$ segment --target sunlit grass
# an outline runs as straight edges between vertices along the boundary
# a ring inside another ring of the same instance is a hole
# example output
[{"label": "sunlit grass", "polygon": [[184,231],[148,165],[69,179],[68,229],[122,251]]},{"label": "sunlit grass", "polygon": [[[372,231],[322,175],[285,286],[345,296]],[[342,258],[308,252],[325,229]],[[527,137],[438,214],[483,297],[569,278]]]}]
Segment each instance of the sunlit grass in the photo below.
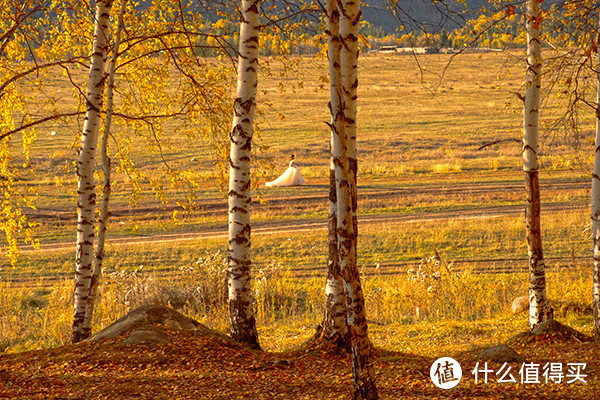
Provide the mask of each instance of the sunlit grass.
[{"label": "sunlit grass", "polygon": [[[373,274],[362,277],[372,342],[379,348],[431,356],[433,346],[436,352],[456,352],[487,344],[496,344],[527,328],[526,312],[514,316],[509,311],[513,298],[527,294],[527,274],[474,274],[468,267],[456,272],[444,262],[436,263],[421,261],[411,273],[392,277]],[[206,257],[172,273],[169,279],[142,269],[129,273],[122,272],[111,274],[103,280],[94,323],[94,332],[102,329],[132,309],[147,303],[163,304],[174,308],[214,329],[227,333],[228,319],[223,254]],[[255,271],[253,282],[259,332],[263,349],[270,351],[283,351],[295,348],[310,338],[324,315],[324,278],[295,279],[290,269],[280,264],[269,264]],[[68,343],[72,309],[72,283],[67,280],[50,285],[37,284],[26,287],[0,282],[0,350],[10,352],[57,346]],[[547,273],[549,296],[555,309],[556,318],[588,334],[592,333],[592,319],[583,288],[591,286],[591,276],[580,269],[567,268]]]},{"label": "sunlit grass", "polygon": [[[435,334],[424,326],[441,325],[452,330],[445,333],[466,343],[476,337],[481,342],[507,336],[513,331],[526,329],[526,317],[511,318],[508,310],[513,299],[527,293],[527,273],[477,274],[469,259],[521,258],[525,269],[526,246],[523,239],[524,223],[521,217],[504,217],[487,220],[457,220],[381,225],[366,225],[359,229],[359,260],[374,343],[381,347],[424,352],[427,345],[414,342],[414,333],[424,329],[431,338],[422,343],[442,340],[443,330]],[[225,255],[224,240],[209,240],[110,247],[105,260],[105,276],[102,281],[100,305],[96,313],[95,331],[106,326],[133,308],[147,302],[158,302],[175,307],[215,329],[226,331],[228,324],[226,302],[217,293],[226,294],[222,258],[210,256],[218,251]],[[323,315],[327,233],[325,229],[318,232],[257,235],[253,238],[253,274],[257,314],[265,349],[282,350],[298,345],[310,337]],[[4,274],[29,279],[27,284],[3,282],[0,293],[2,346],[5,350],[16,351],[63,344],[67,342],[72,310],[72,279],[66,279],[51,283],[35,275],[53,276],[71,273],[73,260],[70,252],[28,254],[20,265]],[[578,310],[589,308],[587,291],[591,287],[590,260],[586,260],[589,240],[585,231],[586,215],[582,212],[547,214],[544,219],[544,235],[547,258],[560,257],[561,261],[548,261],[548,289],[550,298],[579,305]],[[556,308],[558,317],[591,334],[591,316],[567,309]],[[366,265],[387,264],[408,262],[405,272],[389,276],[384,267],[365,269]],[[434,267],[421,261],[438,251],[444,262]],[[212,281],[204,293],[213,293],[217,300],[198,297],[198,287]],[[477,328],[482,323],[481,333],[453,332],[459,326]],[[467,260],[466,264],[454,264],[453,260]],[[416,276],[419,266],[427,273]],[[433,277],[436,267],[440,273]]]},{"label": "sunlit grass", "polygon": [[[410,56],[365,54],[360,57],[359,116],[358,146],[359,156],[359,196],[367,189],[385,189],[405,187],[436,187],[441,183],[457,185],[480,182],[521,181],[520,144],[509,141],[479,149],[482,145],[499,140],[519,139],[521,126],[520,105],[514,94],[521,86],[523,66],[512,53],[491,54],[465,54],[452,60],[441,81],[439,75],[452,59],[447,55],[425,55],[417,60]],[[326,197],[329,174],[329,137],[327,101],[327,84],[319,78],[326,73],[326,60],[303,59],[298,65],[299,76],[280,76],[280,60],[268,59],[272,75],[261,77],[257,137],[275,163],[275,168],[264,177],[265,181],[278,176],[286,167],[289,154],[294,153],[308,184],[301,188],[263,188],[253,193],[253,197],[267,200],[279,197],[316,195],[324,197],[320,210],[291,207],[271,211],[255,207],[252,212],[254,221],[273,221],[279,219],[321,218],[327,211]],[[69,221],[32,218],[41,225],[35,230],[42,243],[73,241],[75,233],[72,227],[76,204],[75,149],[69,147],[80,133],[76,121],[71,125],[57,125],[40,132],[32,151],[32,164],[34,171],[24,183],[39,190],[38,208],[51,214],[57,210],[68,212]],[[110,220],[109,236],[118,237],[159,234],[166,230],[171,233],[210,231],[224,226],[227,214],[180,213],[178,222],[172,222],[174,202],[185,197],[182,189],[165,188],[172,201],[165,209],[148,190],[141,193],[139,205],[153,208],[152,212],[115,217]],[[411,210],[440,210],[489,204],[516,203],[523,198],[522,193],[508,198],[438,196],[359,203],[360,213],[390,213]],[[212,177],[212,159],[206,142],[188,143],[173,130],[170,138],[174,146],[167,156],[168,161],[178,166],[192,166],[208,178],[197,192],[200,201],[226,203],[219,185]],[[544,147],[541,164],[549,173],[542,175],[542,181],[585,176],[586,172],[577,168],[576,160],[562,155],[572,150],[567,141],[552,135],[553,147]],[[111,204],[112,209],[129,210],[130,183],[125,175],[114,173]],[[144,171],[158,167],[140,138],[140,143],[134,143],[132,157]],[[545,201],[576,201],[588,199],[586,194],[569,192],[560,194],[544,193]],[[586,135],[581,142],[583,151],[592,144]],[[65,83],[55,83],[56,88],[71,93]],[[278,88],[282,79],[287,89],[282,92]],[[84,80],[86,72],[82,70],[77,79]],[[557,111],[553,109],[545,114],[546,119]],[[65,99],[64,107],[68,108],[70,99]]]},{"label": "sunlit grass", "polygon": [[[359,265],[373,265],[377,263],[391,263],[417,261],[432,254],[437,250],[444,259],[451,260],[525,258],[527,254],[526,242],[523,238],[525,229],[524,218],[520,215],[499,217],[489,219],[467,218],[472,207],[462,208],[455,205],[456,219],[434,221],[380,222],[376,221],[359,224]],[[134,244],[122,244],[109,242],[104,262],[105,271],[112,272],[123,270],[132,271],[142,265],[147,269],[158,271],[171,271],[208,254],[226,250],[225,229],[222,225],[222,238],[204,239],[184,238],[180,241]],[[327,231],[323,214],[321,228],[313,227],[308,231],[262,234],[256,229],[252,239],[253,261],[257,269],[274,262],[289,266],[293,272],[301,273],[306,268],[314,268],[324,274],[327,255]],[[542,224],[545,253],[546,258],[588,257],[590,245],[587,210],[583,210],[545,213]],[[23,254],[14,268],[5,262],[1,270],[4,277],[29,277],[71,274],[74,265],[72,249],[49,252],[34,252]],[[413,208],[393,208],[394,213],[424,213],[437,212],[437,208],[413,206]],[[448,211],[450,204],[442,208]]]},{"label": "sunlit grass", "polygon": [[[480,146],[499,140],[519,139],[522,121],[519,102],[513,93],[520,90],[524,65],[515,62],[514,54],[466,54],[452,60],[441,82],[439,76],[450,60],[449,55],[429,55],[419,57],[420,71],[413,57],[376,54],[364,54],[360,60],[358,152],[360,177],[364,179],[402,179],[414,172],[434,174],[441,172],[458,172],[476,169],[481,172],[477,179],[486,180],[490,170],[520,167],[520,145],[512,142],[501,143],[479,150]],[[268,61],[274,75],[260,77],[259,86],[267,94],[259,94],[260,112],[258,116],[260,143],[269,147],[268,154],[275,162],[276,168],[264,178],[268,181],[282,172],[291,153],[296,154],[297,162],[308,179],[326,183],[329,171],[329,134],[326,84],[322,90],[318,77],[324,73],[327,61],[305,58],[299,65],[300,78],[288,76],[288,89],[282,92],[277,89],[281,80],[278,71],[280,63],[275,58]],[[41,131],[32,150],[32,162],[35,173],[26,184],[39,188],[41,196],[38,206],[67,208],[75,203],[75,175],[72,164],[76,158],[76,151],[67,147],[76,142],[80,129],[74,121],[73,126],[59,125]],[[190,143],[177,136],[175,128],[170,138],[173,147],[166,160],[176,166],[193,166],[196,170],[204,172],[208,180],[198,193],[204,199],[220,199],[219,186],[211,177],[212,159],[206,142]],[[566,164],[564,153],[572,151],[567,140],[559,140],[553,135],[548,135],[554,147],[544,147],[545,167],[571,168],[575,163]],[[121,174],[114,174],[113,207],[126,207],[130,190],[126,177]],[[141,140],[134,144],[132,157],[143,171],[158,167]],[[590,132],[584,131],[582,151],[593,146],[588,137]],[[173,200],[181,199],[182,193],[166,187]],[[152,193],[142,193],[142,203],[153,201]],[[290,84],[304,81],[303,87],[292,90]],[[558,111],[554,109],[543,116],[548,119]],[[48,135],[51,130],[58,132],[55,136]],[[64,86],[63,91],[69,94],[69,88]],[[65,108],[71,100],[65,98]],[[562,158],[554,155],[558,151]]]},{"label": "sunlit grass", "polygon": [[[524,217],[517,215],[485,219],[466,219],[472,212],[490,206],[525,205],[525,191],[493,191],[494,183],[524,185],[518,142],[522,121],[515,93],[520,91],[524,66],[501,54],[468,54],[454,60],[441,83],[432,71],[440,72],[450,59],[444,55],[420,56],[423,76],[410,56],[366,55],[360,59],[358,162],[359,217],[430,215],[437,212],[455,212],[454,219],[411,222],[367,222],[359,224],[359,257],[373,342],[377,347],[424,354],[434,346],[441,350],[501,341],[517,331],[527,329],[524,315],[513,317],[508,311],[513,298],[527,293],[527,274],[480,275],[473,273],[478,259],[526,259]],[[304,59],[300,66],[305,88],[280,92],[275,77],[260,77],[259,119],[260,143],[267,146],[276,166],[264,179],[270,180],[285,170],[289,153],[294,153],[307,183],[304,187],[261,189],[263,199],[296,198],[295,203],[272,209],[257,204],[252,211],[253,225],[302,221],[323,222],[321,229],[261,235],[255,228],[252,240],[254,286],[261,343],[266,350],[281,351],[297,346],[310,337],[323,315],[327,238],[326,225],[329,164],[328,91],[318,78],[325,70],[325,61]],[[192,165],[208,178],[198,193],[200,201],[223,204],[223,212],[182,211],[173,221],[173,208],[164,210],[149,191],[142,193],[139,205],[154,208],[150,212],[124,214],[110,219],[108,245],[94,331],[103,328],[142,302],[158,302],[170,305],[214,328],[226,333],[228,324],[226,304],[199,297],[197,288],[210,276],[213,293],[223,290],[224,277],[196,261],[226,249],[226,239],[188,239],[175,242],[120,245],[114,238],[225,231],[227,223],[224,197],[217,182],[210,179],[212,166],[208,146],[199,142],[191,146],[173,133],[174,150],[167,157],[178,165]],[[74,243],[67,251],[23,253],[15,268],[4,262],[0,265],[0,277],[29,280],[24,286],[7,280],[0,283],[0,350],[13,352],[67,343],[72,315],[72,278],[74,266],[75,173],[71,165],[77,154],[68,147],[80,133],[77,126],[54,126],[55,137],[41,131],[31,155],[36,174],[24,183],[40,191],[39,208],[71,212],[67,220],[39,219],[38,237],[44,242]],[[585,305],[590,296],[588,208],[565,212],[542,212],[544,250],[548,263],[548,290],[551,298]],[[541,183],[578,181],[588,173],[581,161],[563,155],[574,153],[567,140],[555,140],[553,148],[546,139],[542,158]],[[440,283],[412,280],[404,273],[386,276],[383,265],[403,264],[413,269],[437,251],[446,264],[456,260],[455,274],[444,274]],[[563,202],[577,204],[589,201],[588,189],[566,189],[541,192],[544,204]],[[115,173],[112,208],[128,211],[129,183],[125,177]],[[558,318],[590,334],[590,315],[565,309]],[[457,188],[488,184],[491,191],[436,193],[439,186]],[[157,168],[142,144],[132,156],[145,169]],[[323,198],[321,204],[302,207],[302,196]],[[371,199],[371,192],[395,190],[398,195]],[[581,151],[589,151],[592,145],[585,131]],[[174,200],[183,197],[181,189],[167,191]],[[479,149],[483,145],[499,140],[509,141]],[[419,194],[402,194],[407,189],[420,189]],[[550,117],[558,109],[551,109],[543,117]],[[289,77],[288,88],[298,79]],[[276,70],[278,61],[270,60]]]}]

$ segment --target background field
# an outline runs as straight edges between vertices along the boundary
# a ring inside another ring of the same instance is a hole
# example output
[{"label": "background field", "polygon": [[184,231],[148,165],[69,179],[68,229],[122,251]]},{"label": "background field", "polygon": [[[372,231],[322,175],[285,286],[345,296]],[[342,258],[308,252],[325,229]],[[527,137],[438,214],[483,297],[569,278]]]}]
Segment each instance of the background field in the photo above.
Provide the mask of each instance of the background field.
[{"label": "background field", "polygon": [[[525,228],[523,215],[525,196],[519,144],[521,121],[520,102],[514,92],[521,92],[524,67],[515,53],[463,54],[451,60],[450,55],[403,56],[372,53],[361,56],[359,96],[359,260],[367,300],[372,340],[379,347],[431,356],[432,345],[440,352],[503,340],[526,327],[526,315],[512,316],[509,311],[511,300],[527,293]],[[259,139],[276,166],[260,181],[271,180],[285,170],[289,153],[294,153],[307,183],[303,187],[258,189],[252,213],[254,274],[261,339],[265,350],[286,350],[307,340],[322,317],[327,235],[325,221],[327,208],[329,139],[325,61],[301,58],[295,72],[284,73],[277,59],[269,60],[270,75],[260,79]],[[222,255],[226,249],[226,202],[216,182],[207,180],[197,209],[181,213],[172,221],[175,204],[157,205],[150,192],[143,195],[137,208],[130,207],[125,177],[117,175],[101,299],[95,323],[97,330],[146,300],[168,304],[219,330],[227,329]],[[4,260],[1,266],[0,349],[11,352],[67,343],[70,323],[75,232],[75,174],[67,169],[76,151],[67,147],[75,141],[80,128],[57,125],[40,132],[32,155],[37,174],[24,184],[36,186],[40,194],[37,210],[29,213],[39,224],[40,251],[26,251],[14,267]],[[589,158],[591,154],[593,122],[590,112],[580,148],[574,148],[567,137],[546,130],[542,158],[543,237],[548,265],[548,288],[562,320],[587,333],[591,333],[591,241],[589,237]],[[169,159],[181,164],[192,163],[210,176],[211,158],[205,144],[187,142],[174,136]],[[560,112],[560,104],[552,102],[541,117],[548,123]],[[154,168],[143,150],[133,156],[144,169]],[[434,267],[423,261],[437,251],[444,262]],[[424,280],[411,279],[419,268],[434,268]],[[479,149],[484,145],[501,140],[507,141]],[[56,90],[69,91],[68,87],[57,85]],[[430,277],[437,271],[441,279]]]}]

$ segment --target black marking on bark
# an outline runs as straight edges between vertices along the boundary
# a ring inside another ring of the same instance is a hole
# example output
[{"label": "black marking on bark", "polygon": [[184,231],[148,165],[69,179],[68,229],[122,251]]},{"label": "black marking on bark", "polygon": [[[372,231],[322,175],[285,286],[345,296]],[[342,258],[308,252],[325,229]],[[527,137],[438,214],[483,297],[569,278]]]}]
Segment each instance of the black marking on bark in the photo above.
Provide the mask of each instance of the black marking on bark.
[{"label": "black marking on bark", "polygon": [[257,35],[253,35],[255,36],[251,36],[242,43],[246,44],[251,43],[257,44],[259,43],[259,39]]},{"label": "black marking on bark", "polygon": [[232,213],[240,213],[247,214],[248,212],[248,210],[247,209],[243,207],[234,206],[230,208],[229,212]]},{"label": "black marking on bark", "polygon": [[[337,200],[337,195],[335,183],[335,170],[331,168],[330,173],[330,187],[329,194],[328,198],[331,203],[336,204]],[[335,214],[336,213],[332,214],[335,215]]]},{"label": "black marking on bark", "polygon": [[230,141],[235,144],[237,144],[238,143],[236,139],[244,136],[244,131],[241,125],[237,123],[237,125],[233,127],[230,133]]},{"label": "black marking on bark", "polygon": [[247,13],[251,13],[258,14],[259,12],[257,2],[253,2],[250,6],[245,12]]},{"label": "black marking on bark", "polygon": [[358,41],[358,37],[352,33],[350,33],[344,37],[344,40],[347,40],[351,42],[355,42]]}]

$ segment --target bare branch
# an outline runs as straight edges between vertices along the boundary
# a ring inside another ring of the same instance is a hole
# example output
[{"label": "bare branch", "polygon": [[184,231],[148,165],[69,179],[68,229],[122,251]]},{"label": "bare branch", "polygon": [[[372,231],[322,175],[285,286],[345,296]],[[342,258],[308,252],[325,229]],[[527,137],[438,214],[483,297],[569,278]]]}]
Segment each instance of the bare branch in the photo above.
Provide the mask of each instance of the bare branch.
[{"label": "bare branch", "polygon": [[16,74],[10,78],[0,85],[0,97],[2,96],[4,91],[10,84],[15,82],[20,79],[27,77],[27,76],[53,66],[61,66],[65,68],[69,64],[81,64],[80,60],[88,59],[91,57],[88,56],[84,57],[77,57],[66,60],[51,62],[37,65],[27,70],[20,73]]},{"label": "bare branch", "polygon": [[3,140],[11,135],[22,131],[27,129],[44,123],[50,121],[68,117],[72,116],[76,116],[85,114],[85,111],[76,111],[78,112],[56,114],[25,124],[19,127],[7,132],[0,134],[0,140]]}]

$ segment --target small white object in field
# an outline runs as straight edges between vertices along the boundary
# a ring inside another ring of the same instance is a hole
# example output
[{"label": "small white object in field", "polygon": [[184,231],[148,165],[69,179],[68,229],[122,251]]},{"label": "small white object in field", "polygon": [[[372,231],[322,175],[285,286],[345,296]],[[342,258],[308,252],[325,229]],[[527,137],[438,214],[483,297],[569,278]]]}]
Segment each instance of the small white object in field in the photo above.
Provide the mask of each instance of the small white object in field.
[{"label": "small white object in field", "polygon": [[50,134],[53,136],[57,135],[56,134],[55,130],[54,132],[53,130]]}]

